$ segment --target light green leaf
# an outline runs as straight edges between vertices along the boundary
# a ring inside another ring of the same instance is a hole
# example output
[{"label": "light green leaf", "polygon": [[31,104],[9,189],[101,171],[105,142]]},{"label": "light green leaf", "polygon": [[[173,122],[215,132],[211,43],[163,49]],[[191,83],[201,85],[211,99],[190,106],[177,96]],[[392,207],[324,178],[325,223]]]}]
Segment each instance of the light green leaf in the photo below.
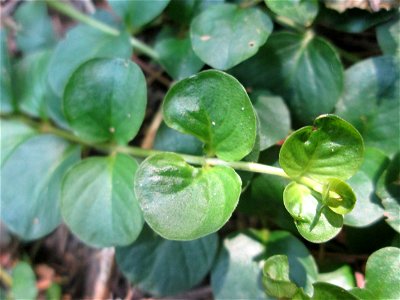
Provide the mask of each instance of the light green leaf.
[{"label": "light green leaf", "polygon": [[311,242],[318,243],[326,242],[336,236],[340,231],[343,224],[343,217],[340,215],[332,211],[328,206],[324,205],[317,198],[321,195],[315,195],[310,189],[305,186],[292,182],[285,188],[284,195],[284,203],[286,208],[293,218],[296,226],[302,236]]},{"label": "light green leaf", "polygon": [[70,30],[64,39],[58,43],[50,62],[48,79],[50,84],[51,89],[55,92],[57,96],[62,97],[66,85],[72,73],[83,63],[93,58],[111,58],[116,57],[129,59],[132,53],[132,47],[129,40],[129,34],[124,32],[117,36],[110,35],[99,30],[86,25],[79,25]]},{"label": "light green leaf", "polygon": [[177,154],[165,153],[151,156],[142,162],[135,179],[135,191],[143,211],[145,219],[152,229],[166,239],[177,240],[192,240],[206,235],[216,231],[228,221],[238,202],[241,190],[241,179],[232,168],[223,166],[196,168],[189,165]]},{"label": "light green leaf", "polygon": [[[306,26],[310,26],[318,13],[318,0],[265,0],[266,5],[276,14],[279,16],[287,18],[292,21],[299,25]],[[279,22],[279,17],[277,21]]]},{"label": "light green leaf", "polygon": [[260,137],[260,150],[264,150],[275,144],[286,137],[289,133],[291,126],[290,113],[286,105],[281,97],[273,95],[264,91],[252,93],[251,97],[254,107],[259,118],[260,126],[259,125]]},{"label": "light green leaf", "polygon": [[378,196],[382,201],[383,206],[385,211],[384,216],[386,217],[385,221],[395,230],[400,234],[400,191],[399,187],[400,181],[400,153],[397,153],[393,159],[390,163],[387,169],[382,175],[378,182],[376,192]]},{"label": "light green leaf", "polygon": [[[338,214],[344,215],[352,211],[356,202],[356,197],[353,191],[349,185],[343,181],[335,178],[330,179],[325,183],[324,190],[322,196],[322,202],[328,206],[331,210]],[[341,198],[330,197],[328,193],[334,192]]]},{"label": "light green leaf", "polygon": [[314,294],[312,298],[314,300],[344,300],[342,299],[351,300],[358,300],[358,298],[354,296],[349,292],[348,292],[344,289],[334,285],[327,283],[323,282],[319,282],[315,284],[314,285]]},{"label": "light green leaf", "polygon": [[335,113],[352,123],[361,133],[367,146],[371,146],[384,150],[386,154],[392,155],[399,150],[399,144],[395,142],[400,135],[400,119],[399,115],[400,105],[400,98],[398,92],[400,88],[400,75],[399,66],[394,57],[386,56],[381,56],[365,60],[358,63],[346,70],[346,78],[344,94],[341,100],[337,105]]},{"label": "light green leaf", "polygon": [[298,288],[296,284],[292,282],[289,278],[289,264],[288,259],[286,255],[275,255],[268,258],[265,262],[263,270],[263,283],[267,294],[279,298],[292,298],[297,292]]},{"label": "light green leaf", "polygon": [[73,233],[90,246],[98,247],[125,246],[133,242],[140,234],[143,224],[143,219],[141,211],[133,190],[134,177],[138,166],[137,162],[129,156],[121,154],[105,157],[90,157],[73,166],[66,175],[63,181],[61,210],[64,220]]},{"label": "light green leaf", "polygon": [[44,1],[31,1],[22,3],[17,9],[14,15],[14,18],[17,24],[18,28],[16,36],[16,42],[19,49],[26,53],[45,49],[54,45],[56,41],[56,38],[52,22],[48,14],[46,4]]},{"label": "light green leaf", "polygon": [[164,68],[165,68],[169,75],[176,80],[182,79],[196,73],[203,67],[204,63],[197,57],[192,48],[191,41],[189,37],[176,37],[170,34],[165,36],[160,40],[156,43],[155,48],[160,57],[160,62]]},{"label": "light green leaf", "polygon": [[13,111],[14,107],[11,82],[11,67],[7,44],[7,33],[2,27],[0,30],[0,65],[1,69],[0,88],[0,111],[3,113],[9,113]]},{"label": "light green leaf", "polygon": [[44,51],[38,51],[25,56],[15,67],[15,77],[14,79],[18,84],[14,86],[14,94],[20,110],[32,116],[39,117],[45,117],[47,113],[48,88],[47,81],[49,62],[53,51],[46,50]]},{"label": "light green leaf", "polygon": [[159,150],[170,152],[182,153],[196,155],[202,155],[202,143],[198,139],[193,136],[186,134],[180,133],[180,132],[170,128],[164,123],[162,123],[157,132],[154,142],[153,148]]},{"label": "light green leaf", "polygon": [[132,283],[139,288],[152,294],[159,297],[169,295],[171,296],[185,291],[200,283],[211,269],[218,247],[218,237],[215,233],[194,241],[172,241],[163,239],[146,226],[145,226],[138,239],[131,245],[116,249],[116,257],[119,268],[128,279]]},{"label": "light green leaf", "polygon": [[237,5],[233,4],[222,4],[210,6],[192,21],[190,31],[193,48],[196,54],[207,64],[217,69],[226,70],[236,65],[257,53],[259,47],[264,44],[272,31],[272,22],[266,14],[257,8],[241,8]]},{"label": "light green leaf", "polygon": [[36,285],[36,277],[34,272],[29,264],[25,262],[20,262],[12,269],[12,280],[11,293],[11,297],[16,300],[22,299],[27,300],[33,300],[37,298],[38,292]]},{"label": "light green leaf", "polygon": [[314,122],[313,126],[306,126],[296,131],[287,138],[281,149],[279,161],[281,166],[291,178],[298,179],[306,176],[320,182],[324,182],[331,178],[336,178],[345,180],[351,177],[358,169],[362,163],[364,150],[363,141],[360,135],[352,125],[337,116],[331,115],[324,115],[317,118]]},{"label": "light green leaf", "polygon": [[398,15],[392,19],[388,22],[381,25],[376,28],[377,39],[380,46],[384,54],[389,55],[393,55],[400,59],[400,19]]},{"label": "light green leaf", "polygon": [[121,18],[127,26],[133,30],[136,30],[145,25],[161,14],[161,13],[165,8],[168,4],[170,0],[159,0],[155,1],[143,0],[110,0],[109,3],[112,8]]},{"label": "light green leaf", "polygon": [[144,118],[147,100],[147,94],[145,78],[140,68],[135,64],[128,60],[118,59],[106,59],[93,59],[80,66],[72,75],[65,89],[64,98],[63,102],[65,115],[71,127],[78,136],[86,140],[93,142],[97,142],[114,141],[119,144],[125,144],[133,138],[138,132]]},{"label": "light green leaf", "polygon": [[332,269],[332,267],[328,270],[319,274],[318,277],[318,281],[329,283],[338,286],[347,290],[348,290],[355,287],[355,280],[354,273],[352,269],[349,265],[343,265],[339,266],[335,266]]},{"label": "light green leaf", "polygon": [[343,87],[343,68],[338,55],[331,45],[323,39],[316,37],[310,32],[303,34],[280,32],[271,36],[265,46],[260,50],[260,54],[250,61],[250,65],[246,68],[245,64],[233,73],[242,73],[238,77],[241,82],[244,77],[251,77],[242,81],[247,87],[247,82],[259,84],[284,98],[290,109],[294,122],[298,124],[309,124],[318,115],[331,112],[342,93]]},{"label": "light green leaf", "polygon": [[[64,140],[51,135],[37,135],[33,136],[28,132],[21,134],[24,130],[22,126],[16,129],[21,130],[14,138],[13,147],[6,150],[8,154],[2,158],[1,175],[1,218],[10,230],[25,240],[33,240],[44,236],[51,232],[60,224],[61,220],[59,208],[61,180],[67,169],[80,158],[80,151],[79,147],[71,145]],[[12,125],[11,130],[17,127]]]},{"label": "light green leaf", "polygon": [[206,152],[209,156],[216,155],[223,160],[240,160],[252,151],[256,138],[256,117],[248,95],[240,83],[230,75],[216,70],[202,72],[189,78],[182,80],[173,86],[166,95],[163,106],[164,119],[167,125],[183,133],[194,135],[204,143]]}]

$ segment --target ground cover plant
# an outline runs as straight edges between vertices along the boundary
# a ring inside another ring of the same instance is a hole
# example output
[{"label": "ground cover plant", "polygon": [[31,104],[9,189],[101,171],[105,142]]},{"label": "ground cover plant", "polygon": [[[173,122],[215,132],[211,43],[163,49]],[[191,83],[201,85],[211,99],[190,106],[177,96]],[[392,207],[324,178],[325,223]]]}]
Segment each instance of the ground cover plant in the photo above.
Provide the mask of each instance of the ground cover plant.
[{"label": "ground cover plant", "polygon": [[399,9],[395,1],[244,0],[240,1],[205,0],[103,1],[49,1],[6,1],[3,7],[1,37],[1,252],[0,261],[1,299],[121,298],[138,299],[149,297],[185,299],[400,299],[400,209],[400,148]]}]

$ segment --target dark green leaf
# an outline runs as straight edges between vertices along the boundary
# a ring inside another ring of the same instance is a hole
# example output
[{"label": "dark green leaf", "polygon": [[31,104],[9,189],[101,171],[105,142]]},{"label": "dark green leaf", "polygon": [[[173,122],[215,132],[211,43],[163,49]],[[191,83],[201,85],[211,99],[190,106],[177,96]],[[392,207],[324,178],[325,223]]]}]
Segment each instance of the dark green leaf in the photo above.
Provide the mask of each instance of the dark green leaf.
[{"label": "dark green leaf", "polygon": [[14,94],[20,110],[32,116],[39,117],[45,117],[47,113],[48,87],[47,81],[49,62],[53,51],[45,51],[38,51],[24,57],[15,67],[15,76],[14,80],[19,83],[14,86]]},{"label": "dark green leaf", "polygon": [[[14,146],[7,151],[9,154],[2,158],[1,175],[1,218],[10,230],[25,240],[31,240],[39,238],[53,231],[61,222],[59,205],[60,201],[60,189],[62,177],[69,167],[80,159],[80,149],[55,136],[49,135],[38,135],[27,138],[31,133],[24,133],[21,137],[20,132],[12,139],[15,139]],[[17,128],[13,126],[11,130]]]},{"label": "dark green leaf", "polygon": [[135,178],[135,191],[143,211],[145,219],[152,229],[165,238],[175,240],[192,240],[206,235],[216,231],[227,222],[236,206],[241,192],[241,182],[240,178],[233,169],[223,166],[196,168],[189,165],[178,155],[170,153],[152,155],[142,163]]},{"label": "dark green leaf", "polygon": [[110,0],[109,3],[112,8],[121,18],[127,26],[133,30],[136,30],[145,25],[161,14],[161,13],[165,8],[168,4],[170,0],[159,0],[155,1],[141,0]]},{"label": "dark green leaf", "polygon": [[297,292],[298,288],[296,284],[292,282],[289,278],[289,266],[288,257],[285,255],[275,255],[268,258],[265,262],[263,270],[263,283],[267,294],[279,298],[292,298]]},{"label": "dark green leaf", "polygon": [[49,68],[49,80],[50,86],[57,96],[62,97],[64,90],[69,78],[79,65],[93,58],[117,57],[129,59],[132,52],[132,47],[130,43],[128,33],[122,33],[118,36],[114,36],[86,25],[79,25],[70,30],[62,41],[58,43],[51,60]]},{"label": "dark green leaf", "polygon": [[316,16],[318,12],[318,0],[278,0],[280,1],[272,0],[265,0],[265,2],[270,9],[276,14],[289,19],[300,25],[305,26],[310,26]]},{"label": "dark green leaf", "polygon": [[240,160],[252,151],[256,138],[256,117],[248,95],[240,83],[230,75],[216,70],[209,70],[180,81],[170,89],[165,98],[163,107],[164,119],[167,125],[181,132],[193,135],[200,139],[205,145],[205,149],[208,155],[216,155],[223,160]]},{"label": "dark green leaf", "polygon": [[49,300],[61,300],[62,298],[62,290],[60,285],[56,283],[53,282],[47,290],[46,288],[46,299]]},{"label": "dark green leaf", "polygon": [[181,133],[180,132],[170,128],[163,123],[162,123],[157,132],[156,137],[154,143],[154,149],[170,152],[185,153],[185,154],[200,155],[202,154],[202,143],[198,139],[193,136]]},{"label": "dark green leaf", "polygon": [[346,80],[345,89],[343,97],[336,107],[336,113],[351,123],[359,130],[363,137],[366,145],[378,148],[384,150],[387,154],[391,155],[399,150],[399,144],[395,142],[400,135],[400,118],[399,114],[400,106],[400,98],[398,92],[400,88],[400,73],[398,63],[394,57],[386,56],[371,58],[358,63],[346,70]]},{"label": "dark green leaf", "polygon": [[311,242],[318,243],[326,242],[336,236],[340,231],[343,224],[343,217],[340,215],[335,213],[327,206],[321,203],[322,201],[317,198],[321,195],[315,195],[310,189],[305,186],[293,182],[285,188],[284,195],[284,203],[286,208],[293,218],[296,226],[302,236]]},{"label": "dark green leaf", "polygon": [[350,300],[357,300],[358,298],[354,296],[349,292],[344,289],[334,285],[327,283],[323,282],[319,282],[315,284],[314,285],[314,294],[312,298],[314,300],[345,300],[343,299]]},{"label": "dark green leaf", "polygon": [[376,29],[377,39],[380,46],[384,54],[389,55],[394,55],[400,58],[400,18],[398,14],[397,16],[388,22],[377,27]]},{"label": "dark green leaf", "polygon": [[172,35],[167,35],[160,40],[156,43],[155,48],[160,57],[160,62],[169,74],[176,80],[182,79],[196,73],[203,67],[204,63],[197,57],[192,48],[191,41],[189,37],[176,37]]},{"label": "dark green leaf", "polygon": [[143,290],[151,293],[156,296],[173,295],[187,290],[200,283],[209,271],[214,260],[218,247],[218,238],[216,234],[212,234],[197,240],[181,242],[182,241],[171,241],[161,238],[145,225],[145,227],[139,237],[132,245],[116,249],[116,257],[119,268],[134,285]]},{"label": "dark green leaf", "polygon": [[289,133],[291,126],[290,114],[288,108],[281,97],[272,95],[267,92],[262,91],[251,95],[254,107],[259,118],[260,124],[259,128],[260,134],[260,150],[264,150],[275,144],[286,137]]},{"label": "dark green leaf", "polygon": [[56,41],[56,38],[52,22],[48,14],[46,4],[44,1],[31,1],[22,3],[17,9],[14,16],[18,26],[18,30],[16,36],[16,42],[19,49],[24,53],[31,52],[48,48],[54,45]]},{"label": "dark green leaf", "polygon": [[29,264],[25,262],[20,262],[12,269],[12,282],[11,293],[12,297],[16,300],[22,299],[27,300],[33,300],[37,298],[38,292],[36,285],[36,277],[34,272]]},{"label": "dark green leaf", "polygon": [[124,144],[131,140],[138,132],[144,118],[147,100],[147,94],[145,78],[140,68],[135,64],[128,60],[118,59],[93,59],[80,66],[72,75],[65,89],[63,104],[65,115],[71,127],[77,135],[86,140],[93,142],[97,142],[114,141],[119,144]]},{"label": "dark green leaf", "polygon": [[318,281],[329,283],[338,286],[347,290],[355,287],[355,280],[354,273],[352,269],[349,265],[341,265],[343,266],[336,267],[325,272],[320,273],[318,276]]},{"label": "dark green leaf", "polygon": [[171,19],[176,22],[182,24],[188,24],[194,16],[200,13],[212,5],[216,5],[220,4],[224,2],[224,0],[187,0],[183,1],[179,0],[171,0],[171,1],[167,8],[166,12]]},{"label": "dark green leaf", "polygon": [[87,244],[97,247],[123,246],[132,243],[140,234],[143,224],[143,217],[133,189],[134,178],[138,165],[136,161],[127,155],[120,154],[107,157],[92,157],[82,161],[69,170],[64,179],[62,187],[62,202],[61,211],[64,219],[71,231]]},{"label": "dark green leaf", "polygon": [[314,122],[313,126],[306,126],[296,131],[287,138],[281,149],[279,161],[281,166],[291,178],[299,179],[305,176],[321,182],[334,178],[345,180],[351,177],[359,168],[363,160],[363,154],[364,150],[363,141],[360,135],[353,126],[339,117],[332,115],[324,115],[317,118]]},{"label": "dark green leaf", "polygon": [[211,6],[192,21],[190,30],[193,48],[196,54],[206,63],[214,68],[225,70],[230,68],[236,65],[257,53],[259,47],[265,43],[272,30],[272,23],[268,16],[260,10],[256,8],[248,8],[244,9],[234,4],[221,4]]},{"label": "dark green leaf", "polygon": [[7,33],[2,27],[0,30],[0,55],[1,53],[0,60],[1,73],[0,84],[0,111],[3,113],[9,113],[13,111],[14,107],[12,91],[11,82],[11,70],[10,59],[7,44]]}]

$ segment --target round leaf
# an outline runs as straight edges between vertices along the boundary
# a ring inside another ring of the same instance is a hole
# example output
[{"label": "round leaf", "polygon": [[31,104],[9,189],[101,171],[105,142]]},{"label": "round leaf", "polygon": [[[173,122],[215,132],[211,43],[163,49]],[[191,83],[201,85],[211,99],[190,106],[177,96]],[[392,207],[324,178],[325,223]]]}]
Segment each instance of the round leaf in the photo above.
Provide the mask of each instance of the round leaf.
[{"label": "round leaf", "polygon": [[[265,0],[265,2],[272,11],[279,16],[282,16],[291,20],[300,25],[307,26],[311,25],[316,16],[318,12],[318,0],[297,0],[291,1],[283,0]],[[279,22],[279,17],[277,21]]]},{"label": "round leaf", "polygon": [[152,229],[166,239],[177,240],[192,240],[206,235],[216,231],[227,222],[237,205],[241,190],[241,182],[240,178],[233,169],[223,166],[196,168],[189,165],[178,155],[170,153],[153,155],[142,162],[135,179],[135,191],[143,211],[145,219]]},{"label": "round leaf", "polygon": [[325,205],[324,205],[315,198],[321,195],[315,195],[310,189],[305,186],[292,182],[285,188],[284,195],[284,203],[286,208],[293,218],[296,226],[302,236],[309,241],[316,243],[320,243],[328,241],[337,235],[341,229],[343,224],[343,218],[341,215],[337,214]]},{"label": "round leaf", "polygon": [[37,298],[38,291],[36,285],[36,277],[34,272],[29,264],[25,262],[20,262],[13,268],[11,277],[12,279],[11,294],[13,298],[11,299],[16,299],[33,300]]},{"label": "round leaf", "polygon": [[114,141],[119,144],[125,144],[137,134],[144,118],[145,111],[147,100],[146,82],[143,74],[139,67],[129,60],[117,59],[93,59],[80,66],[72,75],[65,90],[63,103],[64,107],[64,112],[71,127],[77,135],[86,140],[93,142],[97,142]]},{"label": "round leaf", "polygon": [[177,83],[170,89],[165,98],[163,106],[164,119],[167,125],[183,133],[194,135],[205,143],[205,150],[210,156],[215,154],[220,158],[226,160],[240,160],[252,151],[256,138],[256,117],[248,95],[240,83],[230,75],[216,70],[205,71]]},{"label": "round leaf", "polygon": [[138,166],[137,162],[129,156],[119,154],[114,156],[104,157],[92,157],[82,161],[69,170],[64,179],[62,187],[62,214],[65,221],[71,231],[87,244],[97,247],[123,246],[132,243],[139,235],[143,225],[143,217],[138,203],[135,197],[133,189],[134,176]]},{"label": "round leaf", "polygon": [[160,237],[145,225],[145,227],[139,237],[132,245],[116,249],[116,258],[119,268],[123,273],[135,286],[156,296],[173,295],[187,290],[200,283],[210,270],[218,248],[218,238],[216,234],[212,234],[197,240],[183,242],[166,240]]},{"label": "round leaf", "polygon": [[69,167],[80,159],[80,149],[76,146],[72,146],[64,140],[51,135],[39,135],[33,136],[29,134],[18,137],[19,143],[15,143],[13,148],[8,150],[8,154],[3,158],[1,169],[1,218],[10,230],[25,240],[32,240],[40,238],[51,232],[60,224],[61,220],[59,205],[60,201],[60,189],[62,178]]},{"label": "round leaf", "polygon": [[364,150],[363,141],[360,135],[353,126],[339,117],[332,115],[324,115],[319,117],[314,121],[314,125],[301,128],[289,136],[281,148],[279,160],[280,164],[286,173],[292,178],[297,179],[304,176],[309,177],[317,181],[324,182],[330,178],[336,178],[345,180],[352,176],[359,168],[363,160],[363,154]]},{"label": "round leaf", "polygon": [[272,23],[268,16],[260,10],[256,8],[248,8],[244,9],[234,4],[221,4],[211,6],[192,21],[190,30],[193,48],[196,54],[206,63],[214,68],[225,70],[234,66],[252,56],[258,51],[259,47],[265,43],[272,30]]}]

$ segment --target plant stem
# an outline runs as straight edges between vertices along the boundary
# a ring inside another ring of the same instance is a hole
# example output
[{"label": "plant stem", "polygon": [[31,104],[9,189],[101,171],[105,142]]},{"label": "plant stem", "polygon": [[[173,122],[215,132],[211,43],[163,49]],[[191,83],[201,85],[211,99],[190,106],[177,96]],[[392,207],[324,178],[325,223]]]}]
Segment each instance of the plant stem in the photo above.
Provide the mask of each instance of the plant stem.
[{"label": "plant stem", "polygon": [[0,281],[3,282],[4,285],[9,288],[12,286],[12,278],[1,266],[0,268]]},{"label": "plant stem", "polygon": [[[117,36],[121,34],[121,32],[109,25],[95,19],[79,11],[72,6],[62,1],[56,0],[46,0],[47,4],[52,8],[65,15],[75,20],[79,21],[110,35]],[[130,37],[130,42],[133,47],[139,51],[145,54],[155,60],[159,60],[159,56],[157,52],[153,49],[134,37]]]}]

